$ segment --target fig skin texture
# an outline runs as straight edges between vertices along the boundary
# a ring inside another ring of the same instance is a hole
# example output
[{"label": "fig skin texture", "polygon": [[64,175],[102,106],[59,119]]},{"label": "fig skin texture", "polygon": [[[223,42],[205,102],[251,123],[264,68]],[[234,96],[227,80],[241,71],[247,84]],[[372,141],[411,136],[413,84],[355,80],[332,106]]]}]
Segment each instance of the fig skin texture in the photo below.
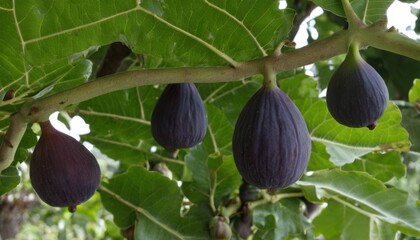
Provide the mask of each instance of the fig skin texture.
[{"label": "fig skin texture", "polygon": [[167,85],[156,104],[151,119],[151,124],[152,134],[155,140],[162,146],[168,149],[173,150],[183,148],[189,148],[194,146],[201,142],[206,134],[207,126],[207,115],[201,98],[197,89],[193,83],[180,83],[178,84],[171,84]]},{"label": "fig skin texture", "polygon": [[222,216],[216,216],[211,219],[209,226],[210,236],[212,240],[227,240],[231,239],[232,235],[232,231],[229,225],[228,219]]},{"label": "fig skin texture", "polygon": [[376,127],[376,122],[383,114],[387,106],[389,97],[387,88],[385,83],[381,76],[377,73],[375,69],[362,59],[359,52],[358,47],[351,46],[349,51],[344,61],[335,72],[331,78],[327,90],[326,100],[329,112],[336,121],[343,125],[354,128],[367,127],[372,130]]},{"label": "fig skin texture", "polygon": [[74,213],[76,206],[88,200],[95,192],[99,186],[101,174],[99,166],[96,159],[91,152],[75,139],[57,130],[48,121],[40,123],[41,127],[41,135],[35,147],[30,163],[30,177],[32,185],[39,197],[46,203],[55,207],[68,207],[69,211]]},{"label": "fig skin texture", "polygon": [[260,90],[255,93],[247,103],[241,112],[235,127],[232,144],[234,159],[239,172],[245,181],[259,188],[271,190],[281,188],[285,188],[296,182],[303,174],[307,166],[311,150],[311,141],[307,127],[301,114],[289,97],[276,86],[263,86]]}]

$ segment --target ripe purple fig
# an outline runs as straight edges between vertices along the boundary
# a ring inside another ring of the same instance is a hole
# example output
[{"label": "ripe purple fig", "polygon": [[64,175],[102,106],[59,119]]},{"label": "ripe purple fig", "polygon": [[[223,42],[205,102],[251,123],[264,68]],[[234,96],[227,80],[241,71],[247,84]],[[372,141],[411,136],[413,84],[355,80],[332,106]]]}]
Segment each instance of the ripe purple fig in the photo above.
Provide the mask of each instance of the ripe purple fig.
[{"label": "ripe purple fig", "polygon": [[100,169],[96,159],[90,151],[85,148],[82,144],[73,138],[55,129],[49,121],[40,123],[41,135],[35,147],[30,163],[30,177],[32,185],[40,198],[46,203],[52,206],[59,207],[68,207],[69,211],[74,213],[76,206],[88,200],[95,192],[99,186],[100,182]]},{"label": "ripe purple fig", "polygon": [[168,149],[190,148],[202,141],[206,133],[207,127],[207,117],[205,109],[198,91],[193,83],[180,83],[178,84],[171,84],[167,85],[155,106],[151,119],[152,134],[155,140],[162,146]]},{"label": "ripe purple fig", "polygon": [[376,127],[376,122],[383,114],[387,106],[389,97],[387,88],[381,76],[377,73],[375,69],[362,59],[357,46],[351,46],[344,61],[335,72],[331,78],[327,90],[326,100],[329,111],[334,119],[341,124],[350,127],[356,128],[363,127],[367,127],[372,130]]},{"label": "ripe purple fig", "polygon": [[241,112],[237,121],[234,131],[232,144],[234,159],[239,172],[245,181],[260,188],[272,190],[279,188],[284,188],[294,183],[303,175],[308,163],[311,150],[311,141],[306,124],[301,114],[289,97],[276,86],[263,86],[247,103]]}]

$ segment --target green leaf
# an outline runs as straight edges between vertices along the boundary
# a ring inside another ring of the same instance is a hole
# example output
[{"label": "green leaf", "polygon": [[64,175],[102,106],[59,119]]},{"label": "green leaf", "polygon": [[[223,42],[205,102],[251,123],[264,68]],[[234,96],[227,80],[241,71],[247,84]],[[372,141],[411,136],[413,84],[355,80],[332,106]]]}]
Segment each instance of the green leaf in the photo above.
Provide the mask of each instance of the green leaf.
[{"label": "green leaf", "polygon": [[[377,219],[390,224],[397,229],[412,236],[420,236],[420,208],[408,193],[394,188],[388,188],[381,182],[366,173],[360,172],[346,172],[335,169],[333,170],[324,170],[313,173],[311,176],[304,176],[298,184],[305,188],[315,188],[319,198],[331,198],[356,210],[356,209],[364,215]],[[362,205],[361,209],[353,203],[356,202]]]},{"label": "green leaf", "polygon": [[330,160],[333,164],[337,166],[341,166],[347,163],[351,163],[356,159],[359,157],[364,155],[372,151],[371,149],[367,148],[351,148],[340,146],[335,142],[331,143],[327,142],[323,142],[323,144],[325,144],[327,152],[331,155]]},{"label": "green leaf", "polygon": [[[77,111],[90,126],[91,131],[89,135],[84,136],[84,139],[90,142],[99,148],[104,154],[125,164],[137,164],[155,156],[150,152],[150,148],[156,144],[151,135],[150,122],[150,117],[153,109],[161,90],[152,86],[146,86],[141,88],[137,88],[115,92],[98,97],[82,103],[78,107]],[[123,148],[124,154],[120,154]]]},{"label": "green leaf", "polygon": [[19,173],[16,167],[17,166],[10,166],[1,172],[0,177],[0,196],[10,191],[14,188],[19,184],[21,179],[20,178]]},{"label": "green leaf", "polygon": [[225,114],[227,118],[231,123],[232,127],[235,124],[240,112],[245,104],[258,89],[262,86],[261,82],[256,81],[257,77],[252,77],[251,80],[246,80],[242,82],[233,82],[218,84],[198,84],[197,86],[204,102],[208,104],[212,104],[218,108]]},{"label": "green leaf", "polygon": [[170,180],[156,172],[150,172],[141,167],[132,167],[125,173],[112,178],[108,183],[104,183],[100,188],[101,197],[104,207],[114,215],[114,220],[117,225],[122,228],[132,225],[136,220],[136,232],[141,233],[141,238],[150,239],[208,239],[208,234],[205,230],[209,219],[193,217],[180,217],[180,211],[182,200],[182,194],[175,181]]},{"label": "green leaf", "polygon": [[[226,62],[221,53],[236,59],[241,60],[263,55],[267,51],[272,50],[279,41],[285,39],[290,28],[294,14],[293,10],[278,10],[278,1],[272,0],[265,0],[256,4],[253,0],[239,1],[216,0],[210,1],[182,1],[178,0],[156,1],[149,0],[139,2],[134,0],[121,2],[115,0],[103,2],[97,1],[73,1],[70,5],[59,1],[51,2],[32,0],[16,6],[16,19],[23,39],[18,41],[17,49],[22,49],[20,45],[24,44],[26,57],[31,64],[42,64],[62,58],[76,59],[87,54],[98,46],[108,44],[115,41],[123,41],[136,52],[143,53],[151,57],[155,63],[164,62],[168,65],[175,65],[205,63],[213,64]],[[89,11],[99,7],[98,11]],[[157,48],[155,43],[160,43]]]},{"label": "green leaf", "polygon": [[318,98],[319,92],[317,88],[318,83],[317,82],[314,78],[307,75],[303,73],[301,73],[288,78],[281,80],[279,84],[280,88],[291,98],[293,99],[312,98]]},{"label": "green leaf", "polygon": [[258,206],[253,209],[253,223],[258,229],[253,239],[296,239],[294,238],[303,239],[312,239],[309,222],[307,220],[299,210],[299,201],[289,201],[285,200],[280,203],[269,203]]},{"label": "green leaf", "polygon": [[330,161],[329,162],[330,156],[326,150],[326,148],[324,144],[319,142],[312,141],[312,147],[309,164],[308,163],[307,171],[313,171],[332,168],[336,166]]},{"label": "green leaf", "polygon": [[395,237],[396,231],[391,229],[390,225],[377,220],[378,219],[372,219],[334,200],[330,200],[327,207],[323,210],[319,216],[314,219],[313,223],[315,226],[315,231],[317,235],[322,234],[327,240],[342,239],[394,239]]},{"label": "green leaf", "polygon": [[393,177],[400,178],[404,176],[406,171],[406,167],[402,161],[400,154],[396,152],[390,152],[385,154],[377,153],[372,153],[362,157],[362,158],[355,161],[351,164],[347,164],[342,167],[342,170],[351,171],[361,171],[366,172],[382,182],[386,182],[392,179]]},{"label": "green leaf", "polygon": [[[389,103],[384,115],[378,120],[376,128],[372,131],[365,128],[352,128],[346,127],[338,123],[333,119],[328,111],[324,100],[316,99],[311,99],[299,100],[294,101],[302,113],[304,117],[313,141],[320,142],[327,145],[327,150],[336,165],[341,165],[355,161],[355,157],[374,151],[392,149],[398,151],[408,151],[410,146],[407,131],[400,125],[401,119],[401,114],[398,108],[393,103]],[[353,156],[343,156],[343,152],[347,154],[351,152]]]},{"label": "green leaf", "polygon": [[409,92],[409,102],[414,103],[420,101],[420,79],[415,79],[413,83],[413,86]]},{"label": "green leaf", "polygon": [[[386,14],[386,11],[393,1],[393,0],[370,1],[368,0],[349,0],[356,14],[361,18],[365,15],[366,23],[372,23],[378,20]],[[330,11],[339,16],[345,16],[343,8],[340,0],[314,0],[313,2],[324,9]]]},{"label": "green leaf", "polygon": [[[238,189],[242,181],[242,179],[237,170],[232,155],[226,156],[210,157],[203,145],[199,145],[191,149],[191,150],[185,157],[185,161],[192,174],[193,183],[184,183],[182,188],[187,198],[196,203],[209,203],[214,202],[216,208],[223,201],[227,199],[234,190]],[[219,162],[217,165],[210,163],[213,161]],[[219,166],[216,168],[211,166]]]},{"label": "green leaf", "polygon": [[229,121],[224,113],[219,109],[214,106],[215,105],[206,104],[206,109],[208,120],[208,125],[207,134],[204,140],[203,139],[203,143],[208,150],[213,149],[213,152],[217,154],[221,153],[229,155],[232,154],[231,145],[232,138],[233,132],[233,126]]},{"label": "green leaf", "polygon": [[403,117],[401,125],[409,132],[409,138],[412,144],[412,145],[410,149],[412,151],[420,152],[420,134],[418,134],[418,127],[420,123],[420,115],[418,111],[414,108],[402,108],[401,111]]}]

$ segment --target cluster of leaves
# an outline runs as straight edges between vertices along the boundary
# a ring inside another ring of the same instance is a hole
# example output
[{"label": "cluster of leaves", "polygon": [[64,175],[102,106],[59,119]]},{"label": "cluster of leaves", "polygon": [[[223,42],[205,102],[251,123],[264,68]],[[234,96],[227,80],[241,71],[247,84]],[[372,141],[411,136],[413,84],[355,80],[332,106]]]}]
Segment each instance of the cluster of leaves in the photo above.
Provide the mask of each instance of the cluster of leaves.
[{"label": "cluster of leaves", "polygon": [[[70,2],[33,0],[18,3],[12,0],[0,0],[0,21],[4,27],[0,36],[0,96],[4,96],[10,90],[14,90],[15,98],[0,103],[0,135],[4,135],[8,127],[8,118],[25,101],[51,95],[93,79],[93,74],[101,63],[107,47],[112,42],[122,41],[133,53],[122,62],[123,70],[191,66],[212,66],[229,64],[228,60],[245,61],[269,55],[282,40],[286,39],[292,26],[295,11],[291,8],[279,10],[277,0],[209,0],[197,1],[166,0],[122,1],[78,0]],[[238,194],[242,180],[235,167],[231,147],[232,134],[237,117],[244,104],[261,85],[261,76],[255,76],[238,82],[197,84],[208,114],[208,133],[201,144],[191,149],[181,150],[176,157],[157,145],[151,136],[150,119],[153,108],[164,86],[146,86],[110,93],[81,103],[66,110],[72,115],[81,115],[90,126],[90,133],[82,138],[91,143],[108,157],[121,163],[115,175],[104,177],[100,189],[100,202],[113,216],[115,225],[124,230],[134,226],[133,234],[138,239],[209,239],[208,224],[215,214],[225,214],[233,220],[239,207]],[[304,74],[302,69],[278,76],[279,85],[292,99],[304,116],[312,139],[312,152],[307,174],[292,188],[276,192],[276,197],[259,199],[252,209],[254,239],[286,239],[294,237],[309,239],[322,234],[326,239],[337,239],[344,235],[350,239],[393,239],[397,233],[420,237],[420,209],[411,195],[395,187],[397,180],[405,176],[406,168],[400,153],[407,152],[413,156],[419,151],[418,135],[410,135],[401,125],[402,116],[399,108],[391,101],[376,130],[346,128],[332,119],[320,94],[337,61],[316,63],[320,81]],[[36,134],[29,129],[20,145],[15,162],[0,175],[0,194],[10,191],[21,181],[16,166],[30,158],[30,150],[36,143]],[[358,15],[365,13],[367,22],[374,22],[382,16],[392,1],[352,1]],[[420,100],[420,81],[417,80],[409,93],[408,106],[404,125],[410,132],[419,123],[414,106]],[[322,204],[323,211],[313,218],[304,217],[302,197],[313,203]],[[339,1],[329,0],[315,0],[316,4],[342,17],[343,10]],[[173,176],[172,180],[146,168],[157,162],[166,163]],[[319,20],[318,24],[334,24],[330,21]],[[236,232],[233,239],[240,239]]]}]

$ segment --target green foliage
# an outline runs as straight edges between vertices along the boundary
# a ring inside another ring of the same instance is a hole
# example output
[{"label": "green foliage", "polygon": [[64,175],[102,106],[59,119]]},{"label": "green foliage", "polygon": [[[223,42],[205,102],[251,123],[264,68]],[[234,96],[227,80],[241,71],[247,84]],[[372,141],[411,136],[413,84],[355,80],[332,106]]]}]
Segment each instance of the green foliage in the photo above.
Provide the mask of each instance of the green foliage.
[{"label": "green foliage", "polygon": [[10,167],[1,172],[0,179],[0,195],[2,195],[10,191],[14,188],[19,184],[21,179],[20,178],[18,174],[18,171],[15,166],[10,166]]},{"label": "green foliage", "polygon": [[[312,151],[307,173],[291,190],[287,189],[270,195],[263,191],[264,197],[249,203],[239,203],[238,194],[242,179],[236,168],[232,154],[231,143],[234,126],[240,111],[251,96],[261,87],[262,77],[258,75],[234,82],[197,84],[208,115],[208,132],[202,143],[190,149],[183,149],[175,154],[159,146],[152,137],[150,129],[150,114],[165,85],[150,85],[112,92],[65,109],[70,116],[79,115],[90,125],[90,133],[80,137],[95,146],[103,175],[100,193],[78,208],[78,212],[73,215],[44,205],[33,210],[18,239],[31,235],[35,238],[122,239],[120,232],[133,235],[135,239],[209,239],[208,224],[215,215],[222,215],[230,220],[242,217],[240,209],[245,205],[252,207],[253,239],[313,239],[322,236],[326,239],[392,239],[400,233],[420,238],[420,209],[413,196],[407,193],[419,194],[417,189],[413,187],[420,162],[416,157],[420,149],[418,102],[420,98],[420,80],[416,79],[412,88],[415,61],[400,61],[394,55],[366,52],[368,62],[386,65],[389,71],[379,71],[390,86],[407,95],[409,102],[390,102],[376,129],[372,132],[366,128],[352,129],[338,124],[329,114],[322,94],[333,72],[343,59],[344,55],[314,64],[315,77],[307,76],[301,68],[295,72],[277,76],[279,85],[292,99],[304,116],[312,139]],[[248,61],[272,54],[279,43],[286,39],[292,26],[295,11],[289,8],[280,11],[277,0],[164,0],[124,1],[108,0],[46,1],[36,0],[22,1],[0,0],[0,21],[2,25],[0,37],[0,97],[10,90],[15,90],[15,98],[0,102],[0,137],[2,141],[9,126],[10,115],[18,110],[25,102],[55,94],[90,81],[99,81],[93,78],[110,43],[120,41],[134,52],[121,63],[126,71],[156,68],[232,65],[232,62]],[[27,130],[20,144],[13,164],[0,174],[0,194],[16,191],[27,191],[29,183],[24,169],[39,133],[35,125]],[[360,1],[352,0],[352,4],[357,14],[371,23],[381,19],[392,0]],[[320,39],[325,39],[341,29],[329,13],[314,20]],[[313,0],[318,6],[339,16],[345,16],[339,0]],[[312,202],[323,203],[320,212],[309,218],[303,215],[303,197]],[[165,163],[173,175],[172,180],[152,170],[152,164]],[[65,230],[56,227],[60,221],[65,223]],[[398,85],[400,76],[404,76],[404,84]],[[38,218],[43,219],[38,230]],[[400,63],[400,68],[391,67]]]},{"label": "green foliage", "polygon": [[279,203],[270,203],[259,206],[254,209],[253,217],[253,221],[257,229],[254,239],[292,239],[296,238],[301,239],[312,239],[313,237],[310,228],[310,224],[306,218],[300,213],[299,206],[299,201],[290,201],[286,200]]},{"label": "green foliage", "polygon": [[336,170],[323,170],[315,173],[310,176],[303,177],[299,184],[305,187],[311,188],[315,188],[315,193],[311,190],[307,190],[308,198],[317,201],[322,199],[331,198],[340,203],[357,211],[359,214],[367,216],[374,220],[379,220],[391,224],[399,230],[410,235],[420,236],[420,220],[418,217],[420,213],[420,208],[417,206],[416,201],[405,192],[395,188],[387,188],[383,183],[363,172],[359,172],[355,171],[347,172]]},{"label": "green foliage", "polygon": [[412,88],[409,92],[409,100],[412,104],[413,103],[420,101],[420,79],[415,79],[413,83],[413,87]]},{"label": "green foliage", "polygon": [[109,184],[104,184],[100,189],[102,201],[105,208],[113,214],[115,223],[120,227],[127,227],[133,224],[136,224],[136,238],[154,239],[206,239],[207,233],[207,224],[211,216],[209,213],[193,211],[190,216],[189,212],[184,218],[180,216],[180,210],[182,199],[182,195],[175,181],[173,181],[155,172],[150,172],[140,167],[133,167],[128,169],[126,173],[117,176],[110,180]]},{"label": "green foliage", "polygon": [[[391,4],[393,0],[369,1],[370,0],[349,0],[355,12],[361,19],[365,19],[367,23],[372,23],[380,19],[383,15],[383,14]],[[345,16],[343,7],[342,6],[341,1],[337,0],[313,0],[316,4],[324,9],[330,11],[339,16]]]}]

